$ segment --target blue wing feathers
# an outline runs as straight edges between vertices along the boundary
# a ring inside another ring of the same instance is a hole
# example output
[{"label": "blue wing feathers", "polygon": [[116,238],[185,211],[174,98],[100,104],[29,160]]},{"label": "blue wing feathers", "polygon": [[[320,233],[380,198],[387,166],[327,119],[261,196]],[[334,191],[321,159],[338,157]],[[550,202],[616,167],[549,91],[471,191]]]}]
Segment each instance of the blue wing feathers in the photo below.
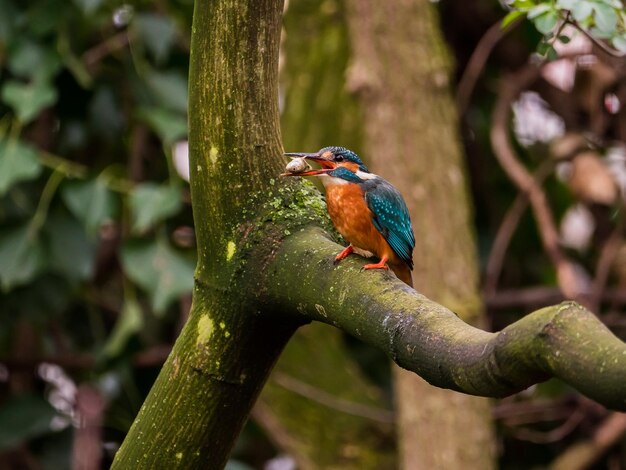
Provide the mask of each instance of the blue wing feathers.
[{"label": "blue wing feathers", "polygon": [[373,224],[389,244],[393,250],[411,269],[413,268],[412,255],[415,244],[415,239],[407,207],[402,197],[395,187],[381,178],[366,180],[363,184],[366,202],[373,214]]}]

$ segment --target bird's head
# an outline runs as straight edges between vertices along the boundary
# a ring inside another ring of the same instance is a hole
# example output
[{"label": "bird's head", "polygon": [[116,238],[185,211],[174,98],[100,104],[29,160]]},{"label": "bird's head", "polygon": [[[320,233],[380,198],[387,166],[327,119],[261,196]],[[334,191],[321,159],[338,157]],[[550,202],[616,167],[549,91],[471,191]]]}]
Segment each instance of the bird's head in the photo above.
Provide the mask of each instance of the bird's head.
[{"label": "bird's head", "polygon": [[358,172],[365,173],[370,173],[357,154],[350,150],[343,147],[338,147],[332,146],[323,148],[315,153],[286,153],[285,156],[304,158],[318,163],[323,168],[293,174],[293,176],[313,176],[320,175],[339,176],[339,174],[347,174],[346,170],[354,174]]}]

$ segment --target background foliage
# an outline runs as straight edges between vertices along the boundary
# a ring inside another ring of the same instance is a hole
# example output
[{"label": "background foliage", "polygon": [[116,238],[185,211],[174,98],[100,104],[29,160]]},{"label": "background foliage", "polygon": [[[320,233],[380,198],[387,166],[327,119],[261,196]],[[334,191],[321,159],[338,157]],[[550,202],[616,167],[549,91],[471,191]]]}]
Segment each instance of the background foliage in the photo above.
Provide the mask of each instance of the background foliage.
[{"label": "background foliage", "polygon": [[[130,425],[188,311],[193,280],[194,240],[185,165],[188,53],[193,0],[114,2],[102,0],[0,0],[0,468],[68,468],[81,459],[80,448],[105,469]],[[617,294],[626,281],[626,254],[622,238],[623,179],[612,169],[613,197],[598,196],[588,182],[602,182],[617,156],[626,138],[624,59],[616,58],[626,50],[625,14],[620,0],[564,0],[545,2],[515,0],[505,21],[514,24],[521,15],[531,19],[498,38],[489,60],[476,77],[468,103],[460,109],[477,216],[476,223],[483,265],[487,268],[494,240],[517,193],[504,172],[496,165],[489,140],[492,113],[498,94],[497,81],[515,81],[510,72],[519,71],[536,50],[554,60],[573,35],[566,22],[604,41],[611,52],[599,50],[593,66],[577,68],[575,83],[566,95],[544,75],[531,84],[539,108],[560,119],[556,132],[543,139],[517,126],[515,148],[531,172],[547,163],[562,170],[550,173],[543,187],[566,237],[566,215],[582,204],[596,227],[584,244],[564,249],[576,264],[579,280],[597,301],[598,312],[617,333],[626,336],[622,297]],[[553,380],[493,406],[499,424],[500,456],[503,469],[548,464],[572,443],[591,436],[608,414]],[[555,270],[546,257],[532,216],[521,215],[500,270],[484,280],[497,286],[486,293],[492,327],[497,330],[529,310],[559,298]],[[508,13],[500,4],[484,0],[462,4],[445,0],[439,5],[443,27],[456,60],[459,82],[472,54],[488,30]],[[252,423],[241,438],[232,465],[259,467],[280,452],[269,443],[270,439]],[[380,394],[390,396],[386,359],[346,338]],[[343,46],[333,27],[345,20],[340,0],[325,0],[312,10],[329,24],[320,61]],[[339,113],[312,121],[302,135],[332,136],[332,126],[351,126]],[[573,133],[582,138],[582,144],[562,156],[554,145]],[[601,460],[624,465],[626,453],[617,445]],[[576,160],[581,148],[591,153],[593,172]],[[284,81],[289,87],[308,86],[295,80]],[[545,115],[537,126],[547,129]],[[599,284],[597,271],[607,271]],[[297,96],[290,87],[283,96]],[[319,147],[343,142],[318,142]],[[297,145],[292,135],[284,139]]]}]

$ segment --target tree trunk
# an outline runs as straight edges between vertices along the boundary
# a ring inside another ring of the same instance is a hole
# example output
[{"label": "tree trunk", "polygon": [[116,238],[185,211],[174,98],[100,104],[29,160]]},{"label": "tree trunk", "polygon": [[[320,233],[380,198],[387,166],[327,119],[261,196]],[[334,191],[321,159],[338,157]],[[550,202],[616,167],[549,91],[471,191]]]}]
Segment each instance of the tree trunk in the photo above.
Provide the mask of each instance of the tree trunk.
[{"label": "tree trunk", "polygon": [[[449,86],[450,63],[432,3],[427,0],[403,0],[390,3],[352,0],[350,17],[355,55],[350,80],[353,88],[362,97],[366,119],[366,158],[372,170],[386,178],[399,188],[405,197],[412,217],[416,236],[414,284],[416,289],[455,311],[467,322],[479,325],[482,311],[478,288],[477,265],[465,173],[457,129],[457,117]],[[435,388],[408,371],[394,367],[395,395],[398,414],[400,458],[403,468],[477,468],[486,469],[495,467],[495,448],[488,401]],[[471,428],[469,434],[458,431]]]},{"label": "tree trunk", "polygon": [[[278,313],[273,307],[265,311],[259,304],[255,280],[242,275],[247,247],[255,243],[254,230],[283,165],[278,157],[282,152],[278,121],[277,68],[282,2],[274,0],[197,0],[195,6],[191,40],[189,129],[191,187],[196,232],[199,249],[192,309],[188,320],[115,459],[113,469],[187,468],[222,468],[258,394],[285,344],[302,321],[270,319]],[[266,233],[268,240],[276,239],[276,234]],[[265,257],[273,246],[268,241]]]}]

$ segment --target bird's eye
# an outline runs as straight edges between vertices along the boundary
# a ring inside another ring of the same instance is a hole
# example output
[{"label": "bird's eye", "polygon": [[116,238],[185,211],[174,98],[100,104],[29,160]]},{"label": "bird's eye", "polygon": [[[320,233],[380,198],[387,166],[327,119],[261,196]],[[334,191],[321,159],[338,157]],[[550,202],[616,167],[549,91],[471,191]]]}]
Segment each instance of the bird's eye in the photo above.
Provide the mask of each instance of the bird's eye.
[{"label": "bird's eye", "polygon": [[335,161],[336,161],[340,162],[344,160],[344,157],[340,155],[336,155],[335,157]]}]

